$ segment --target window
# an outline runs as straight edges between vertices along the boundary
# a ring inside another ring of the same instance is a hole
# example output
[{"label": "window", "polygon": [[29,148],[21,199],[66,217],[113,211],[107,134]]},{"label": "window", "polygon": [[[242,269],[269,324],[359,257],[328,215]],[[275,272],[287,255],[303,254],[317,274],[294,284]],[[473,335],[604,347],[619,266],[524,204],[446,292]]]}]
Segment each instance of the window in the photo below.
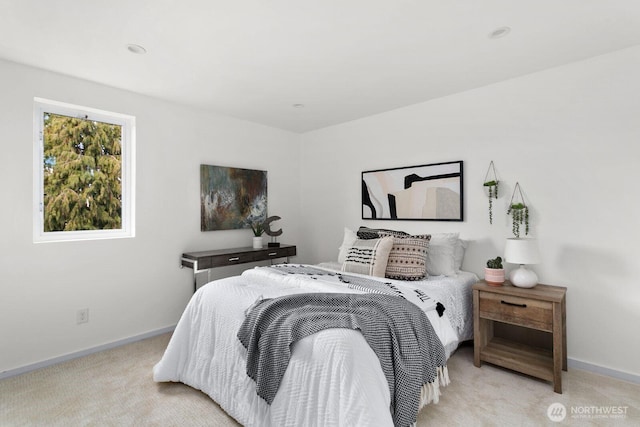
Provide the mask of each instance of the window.
[{"label": "window", "polygon": [[134,189],[135,117],[57,102],[35,97],[34,109],[34,242],[84,240],[129,237],[135,236],[134,217]]}]

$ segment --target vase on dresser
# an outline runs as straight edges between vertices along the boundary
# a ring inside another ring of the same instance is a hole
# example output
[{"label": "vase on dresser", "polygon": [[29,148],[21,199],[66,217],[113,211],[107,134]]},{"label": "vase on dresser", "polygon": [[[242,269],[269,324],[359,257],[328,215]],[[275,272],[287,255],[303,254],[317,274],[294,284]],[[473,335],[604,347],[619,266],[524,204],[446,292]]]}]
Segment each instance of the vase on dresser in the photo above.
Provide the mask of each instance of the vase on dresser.
[{"label": "vase on dresser", "polygon": [[263,246],[263,241],[261,236],[257,236],[253,237],[253,248],[256,249],[261,249]]}]

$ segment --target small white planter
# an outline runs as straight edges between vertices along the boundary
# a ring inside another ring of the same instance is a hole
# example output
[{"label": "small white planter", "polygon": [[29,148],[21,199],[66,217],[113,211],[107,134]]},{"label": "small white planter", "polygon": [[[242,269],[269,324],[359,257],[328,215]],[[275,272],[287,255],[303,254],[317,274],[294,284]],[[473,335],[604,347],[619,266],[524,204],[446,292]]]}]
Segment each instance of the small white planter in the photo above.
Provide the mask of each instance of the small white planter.
[{"label": "small white planter", "polygon": [[253,248],[256,249],[261,249],[263,246],[263,241],[261,236],[257,237],[253,237]]}]

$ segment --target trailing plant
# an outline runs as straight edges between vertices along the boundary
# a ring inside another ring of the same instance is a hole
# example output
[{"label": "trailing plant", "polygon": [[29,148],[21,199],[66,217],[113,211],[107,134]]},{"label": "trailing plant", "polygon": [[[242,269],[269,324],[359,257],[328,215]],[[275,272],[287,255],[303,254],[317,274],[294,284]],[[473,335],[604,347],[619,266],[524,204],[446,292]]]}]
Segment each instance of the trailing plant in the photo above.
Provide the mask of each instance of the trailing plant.
[{"label": "trailing plant", "polygon": [[498,181],[493,180],[491,181],[485,182],[483,185],[488,188],[489,202],[489,221],[491,225],[492,223],[492,219],[493,215],[492,210],[492,200],[493,198],[497,199],[498,197]]},{"label": "trailing plant", "polygon": [[514,203],[509,206],[507,213],[512,216],[512,231],[515,237],[520,237],[520,226],[524,225],[525,236],[529,234],[529,211],[527,206],[522,203]]},{"label": "trailing plant", "polygon": [[498,187],[499,183],[495,169],[493,161],[491,161],[484,180],[483,186],[487,187],[488,191],[489,201],[489,221],[492,225],[493,217],[493,198],[498,199]]},{"label": "trailing plant", "polygon": [[503,267],[502,262],[502,258],[499,256],[494,259],[491,259],[487,261],[487,268],[496,269],[502,269]]},{"label": "trailing plant", "polygon": [[[525,204],[524,199],[519,183],[516,183],[513,194],[511,198],[507,212],[512,218],[512,231],[515,237],[520,238],[521,226],[524,226],[525,235],[529,235],[529,210],[527,205]],[[517,198],[517,197],[519,197],[519,202]]]}]

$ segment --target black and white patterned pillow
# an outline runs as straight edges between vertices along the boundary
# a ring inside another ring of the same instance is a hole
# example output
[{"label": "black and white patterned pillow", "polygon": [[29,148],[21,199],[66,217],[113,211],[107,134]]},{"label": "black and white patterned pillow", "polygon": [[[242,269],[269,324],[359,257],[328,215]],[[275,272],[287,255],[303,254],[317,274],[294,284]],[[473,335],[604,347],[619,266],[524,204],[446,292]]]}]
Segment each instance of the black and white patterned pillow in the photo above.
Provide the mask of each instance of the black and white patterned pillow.
[{"label": "black and white patterned pillow", "polygon": [[385,273],[385,277],[398,280],[419,280],[425,277],[427,273],[426,259],[431,235],[417,235],[395,236],[383,232],[379,232],[381,237],[393,237],[394,241],[392,248],[389,255]]},{"label": "black and white patterned pillow", "polygon": [[393,237],[385,237],[377,239],[357,239],[348,250],[345,260],[342,266],[342,271],[356,273],[378,277],[385,277],[385,273],[389,254],[393,245]]},{"label": "black and white patterned pillow", "polygon": [[363,226],[360,226],[356,234],[359,239],[376,239],[382,237],[380,233],[384,233],[387,235],[394,236],[409,236],[409,234],[405,232],[401,231],[385,229],[374,229]]}]

